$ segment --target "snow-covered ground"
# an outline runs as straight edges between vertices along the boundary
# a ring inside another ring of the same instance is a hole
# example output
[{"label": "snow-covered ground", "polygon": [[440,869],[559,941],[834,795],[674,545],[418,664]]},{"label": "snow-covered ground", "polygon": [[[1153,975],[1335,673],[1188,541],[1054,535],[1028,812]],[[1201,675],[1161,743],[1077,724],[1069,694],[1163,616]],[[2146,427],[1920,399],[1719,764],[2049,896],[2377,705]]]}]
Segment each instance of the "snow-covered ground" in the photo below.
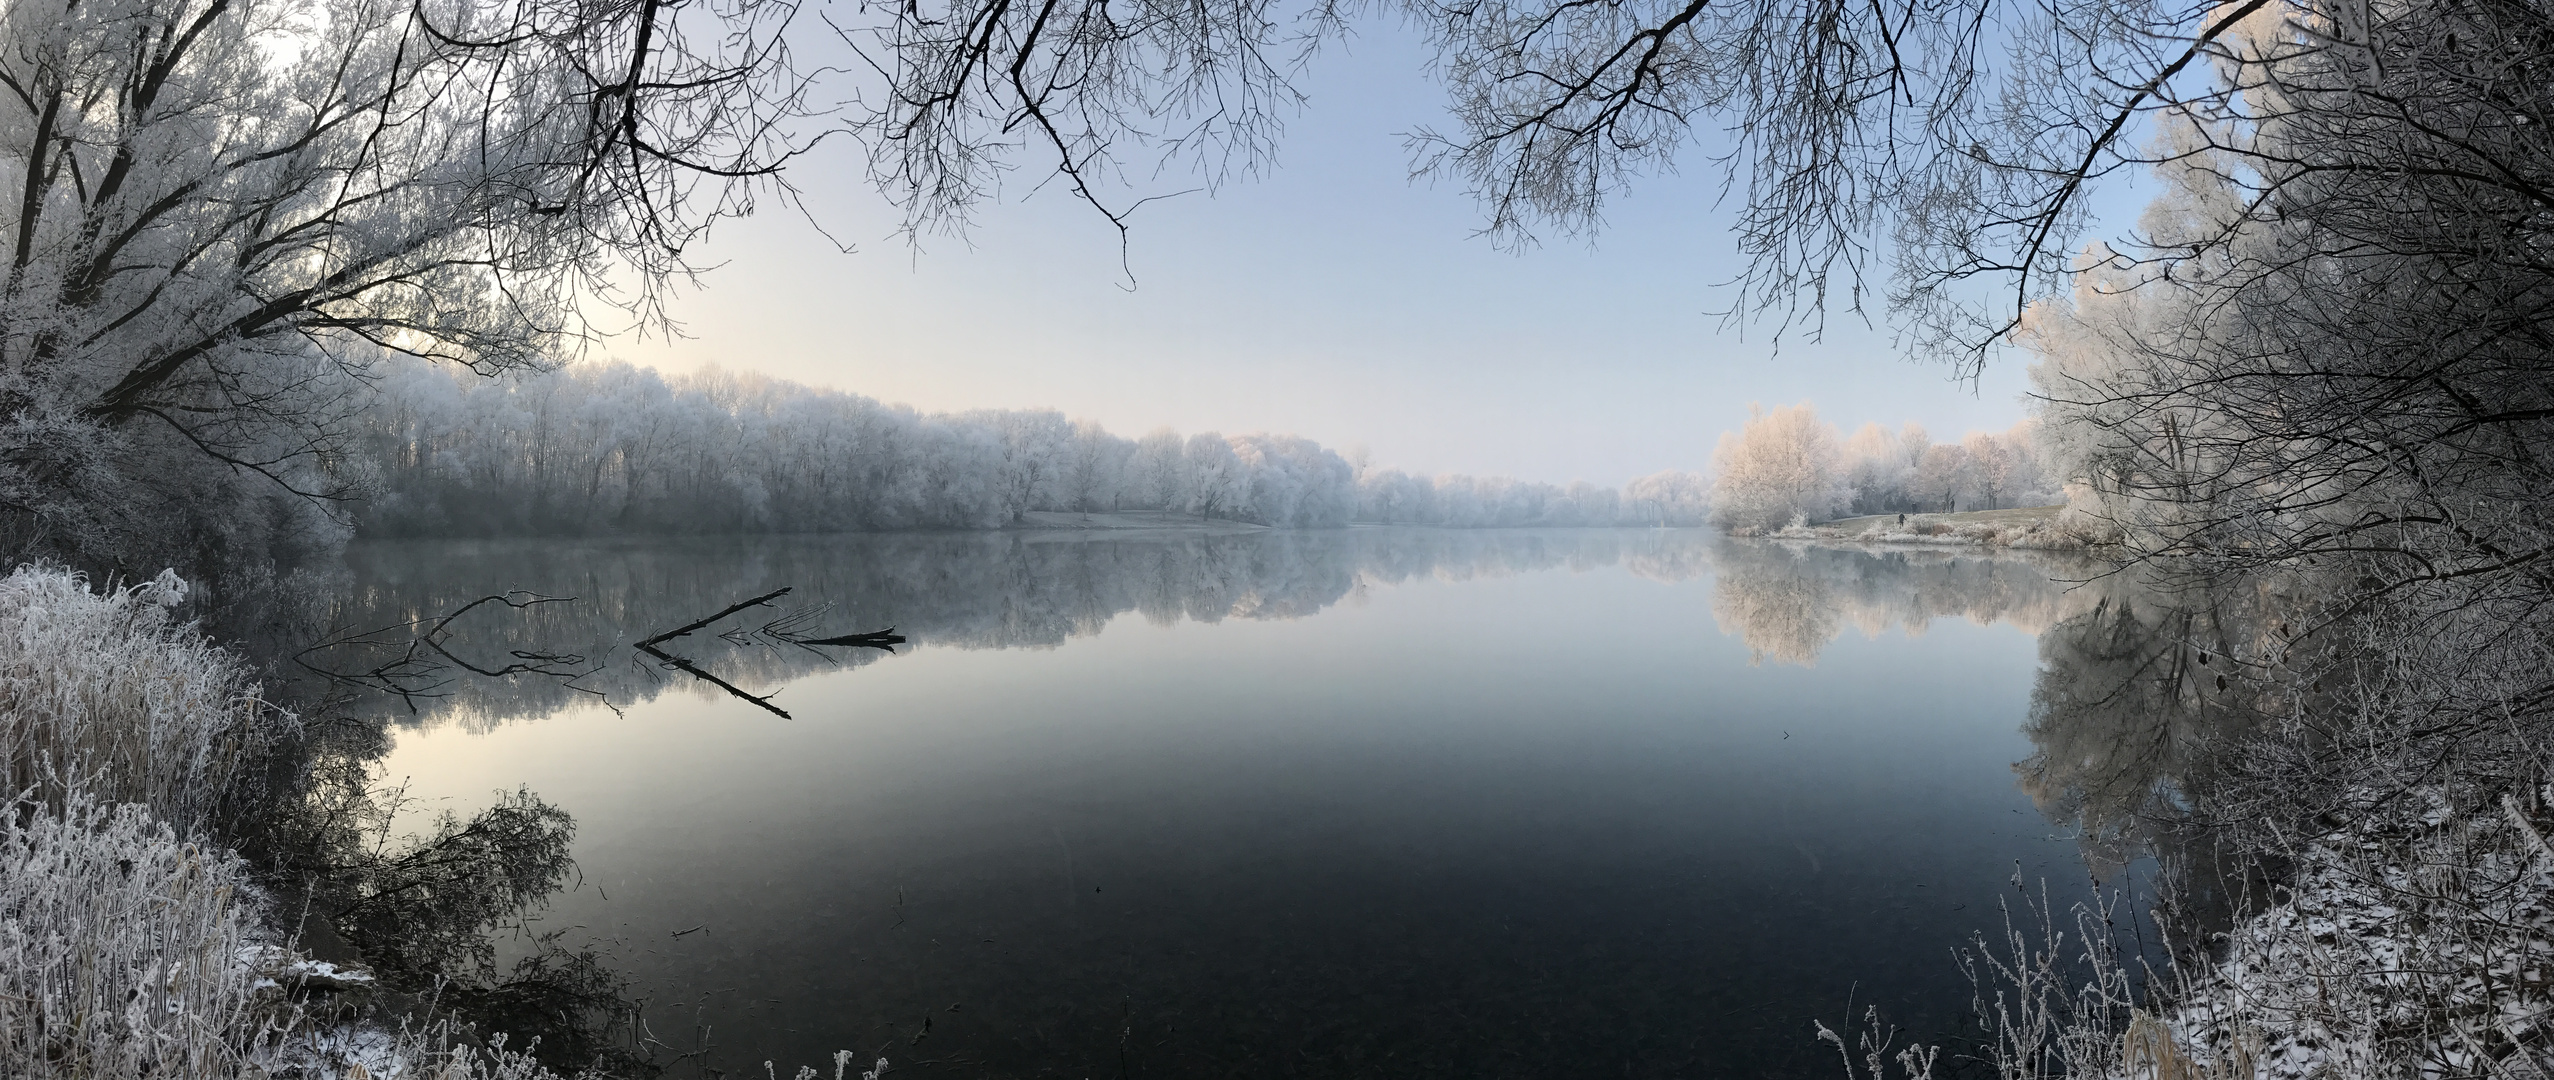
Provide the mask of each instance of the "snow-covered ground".
[{"label": "snow-covered ground", "polygon": [[1756,535],[1780,539],[1801,539],[1862,544],[1948,546],[1984,546],[2060,550],[2082,549],[2096,542],[2089,530],[2070,525],[2061,506],[1940,514],[1889,514],[1858,516],[1816,524],[1801,523]]},{"label": "snow-covered ground", "polygon": [[2185,987],[2161,1018],[2191,1063],[2214,1071],[2183,1073],[2302,1080],[2318,1077],[2547,1077],[2554,1070],[2554,870],[2538,818],[2552,792],[2501,796],[2496,805],[2459,814],[2435,791],[2415,791],[2396,801],[2402,810],[2302,846],[2293,879],[2270,906],[2241,921],[2225,937],[2217,964]]}]

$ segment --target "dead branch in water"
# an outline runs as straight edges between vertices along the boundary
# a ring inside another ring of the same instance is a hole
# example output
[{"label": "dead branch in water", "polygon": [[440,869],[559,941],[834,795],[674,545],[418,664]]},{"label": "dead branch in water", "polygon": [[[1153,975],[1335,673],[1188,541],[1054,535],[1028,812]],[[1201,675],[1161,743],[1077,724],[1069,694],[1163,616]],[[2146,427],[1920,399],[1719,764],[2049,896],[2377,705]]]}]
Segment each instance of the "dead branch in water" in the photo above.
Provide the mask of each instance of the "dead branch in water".
[{"label": "dead branch in water", "polygon": [[[592,672],[578,669],[587,662],[581,655],[510,649],[514,662],[488,668],[457,655],[444,641],[452,622],[484,604],[495,603],[519,611],[546,604],[573,602],[577,599],[517,591],[483,596],[440,616],[390,625],[359,633],[342,633],[304,649],[294,655],[296,665],[340,684],[370,687],[399,698],[412,714],[417,711],[416,699],[442,697],[451,679],[444,674],[454,667],[490,679],[525,674],[554,678],[572,690],[601,697],[601,692],[575,685],[575,680]],[[315,654],[338,650],[390,650],[391,658],[360,671],[340,670],[314,662]]]},{"label": "dead branch in water", "polygon": [[[669,667],[686,672],[782,718],[792,718],[790,713],[771,703],[768,695],[756,696],[708,672],[690,660],[659,648],[663,643],[701,630],[745,609],[766,605],[792,591],[791,587],[784,587],[731,605],[711,615],[637,642],[635,647]],[[759,634],[774,641],[805,647],[823,645],[873,648],[891,652],[894,645],[905,643],[906,638],[893,632],[893,626],[881,631],[817,638],[806,637],[799,629],[813,618],[813,613],[787,615],[760,628]],[[740,644],[745,640],[732,633],[720,635]]]},{"label": "dead branch in water", "polygon": [[904,636],[893,632],[894,628],[890,627],[881,631],[799,641],[797,644],[864,647],[890,651],[894,645],[901,644],[907,640]]},{"label": "dead branch in water", "polygon": [[792,591],[792,587],[783,587],[768,593],[730,605],[714,614],[640,641],[636,646],[655,653],[654,646],[671,639],[686,636],[746,608],[764,605]]}]

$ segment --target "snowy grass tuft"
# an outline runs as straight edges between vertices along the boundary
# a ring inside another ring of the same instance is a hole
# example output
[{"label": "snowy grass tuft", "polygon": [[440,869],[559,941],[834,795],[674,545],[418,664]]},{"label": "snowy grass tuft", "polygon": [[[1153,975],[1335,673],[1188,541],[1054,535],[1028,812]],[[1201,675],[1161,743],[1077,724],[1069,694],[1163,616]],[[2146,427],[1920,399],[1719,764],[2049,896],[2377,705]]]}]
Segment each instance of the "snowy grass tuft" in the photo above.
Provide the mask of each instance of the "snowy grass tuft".
[{"label": "snowy grass tuft", "polygon": [[259,952],[247,869],[235,856],[183,840],[139,805],[104,805],[74,788],[57,807],[19,801],[0,814],[0,1075],[38,1080],[53,1077],[213,1077],[234,1075],[262,1043],[270,1043],[292,1020],[254,962]]},{"label": "snowy grass tuft", "polygon": [[187,592],[187,584],[168,571],[140,586],[92,591],[84,576],[56,567],[24,565],[0,580],[0,797],[29,792],[56,806],[75,783],[101,804],[138,803],[181,834],[192,835],[207,825],[244,766],[280,726],[281,715],[263,703],[249,669],[172,614]]},{"label": "snowy grass tuft", "polygon": [[[277,932],[246,862],[217,844],[224,797],[292,718],[262,702],[249,667],[173,616],[187,585],[170,573],[142,586],[94,591],[77,573],[38,565],[0,577],[0,1078],[7,1080],[558,1080],[530,1053],[509,1049],[505,1034],[489,1034],[481,1047],[447,1018],[390,1019],[372,973],[300,957]],[[564,860],[564,832],[530,796],[445,832],[480,841],[492,826],[521,820],[535,843],[475,844],[465,879],[514,873],[488,902],[520,908],[555,883],[542,873]],[[445,882],[394,856],[385,862],[411,894]],[[481,934],[487,912],[461,909],[456,932]],[[835,1063],[838,1079],[849,1080],[846,1054]]]},{"label": "snowy grass tuft", "polygon": [[445,1023],[391,1029],[313,1008],[303,992],[316,984],[343,989],[370,982],[364,973],[311,961],[273,943],[260,922],[262,900],[240,858],[218,848],[187,841],[138,804],[105,805],[73,787],[57,806],[22,800],[0,807],[0,1076],[16,1080],[82,1080],[147,1077],[156,1080],[233,1080],[285,1076],[316,1080],[557,1080],[529,1054],[508,1050],[502,1033],[481,1050],[458,1044]]}]

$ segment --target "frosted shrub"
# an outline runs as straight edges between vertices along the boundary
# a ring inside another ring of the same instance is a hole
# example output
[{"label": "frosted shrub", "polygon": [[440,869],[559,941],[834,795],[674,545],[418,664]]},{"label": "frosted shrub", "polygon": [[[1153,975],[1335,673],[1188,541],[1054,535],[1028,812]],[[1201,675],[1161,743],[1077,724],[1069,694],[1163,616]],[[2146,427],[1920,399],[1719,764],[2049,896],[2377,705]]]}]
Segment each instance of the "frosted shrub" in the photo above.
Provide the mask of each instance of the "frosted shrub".
[{"label": "frosted shrub", "polygon": [[56,807],[17,802],[0,815],[0,1075],[27,1080],[55,1077],[230,1077],[270,1026],[260,1010],[280,996],[261,993],[259,972],[242,958],[256,955],[244,864],[229,853],[185,842],[138,805],[103,806],[75,789]]},{"label": "frosted shrub", "polygon": [[138,587],[92,591],[83,576],[57,567],[24,565],[0,580],[0,798],[30,791],[55,804],[76,777],[100,803],[142,803],[170,827],[192,836],[205,825],[242,766],[268,739],[280,715],[261,702],[247,667],[172,615],[187,586],[171,572]]},{"label": "frosted shrub", "polygon": [[435,1078],[439,1080],[557,1080],[527,1054],[508,1050],[504,1034],[492,1035],[483,1051],[455,1042],[447,1020],[400,1028],[315,1016],[298,996],[307,985],[360,985],[370,977],[308,960],[270,942],[260,928],[262,897],[249,882],[249,867],[228,851],[183,840],[138,804],[102,805],[75,787],[55,806],[23,801],[0,805],[0,1076],[13,1080],[259,1080],[272,1075],[316,1080]]}]

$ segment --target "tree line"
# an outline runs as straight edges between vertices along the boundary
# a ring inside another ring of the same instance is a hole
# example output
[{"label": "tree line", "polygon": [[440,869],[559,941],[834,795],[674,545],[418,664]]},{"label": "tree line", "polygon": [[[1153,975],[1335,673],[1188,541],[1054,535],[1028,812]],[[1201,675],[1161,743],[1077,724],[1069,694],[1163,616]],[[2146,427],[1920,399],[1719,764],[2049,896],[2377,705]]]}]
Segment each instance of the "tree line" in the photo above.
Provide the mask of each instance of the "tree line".
[{"label": "tree line", "polygon": [[352,451],[341,467],[358,499],[351,510],[363,534],[381,536],[668,534],[1001,528],[1038,513],[1153,512],[1275,527],[1327,528],[1359,521],[1477,527],[1697,524],[1703,515],[1700,478],[1664,473],[1619,491],[1582,482],[1567,486],[1457,475],[1431,478],[1363,469],[1308,438],[1279,434],[1180,433],[1164,427],[1132,440],[1053,410],[982,410],[935,415],[853,394],[719,369],[673,377],[623,363],[581,364],[493,379],[413,361],[387,361],[376,406],[353,417]]},{"label": "tree line", "polygon": [[1896,431],[1868,422],[1848,438],[1818,419],[1810,402],[1768,410],[1751,405],[1750,418],[1738,431],[1724,434],[1714,456],[1710,521],[1734,529],[1761,530],[1863,514],[1938,513],[2056,505],[2066,500],[2060,471],[2048,455],[2037,421],[2025,419],[2004,432],[1972,432],[1956,443],[1935,443],[1924,428],[1909,422]]},{"label": "tree line", "polygon": [[[1718,478],[1670,469],[1616,487],[1371,468],[1298,435],[1153,432],[1131,439],[1053,410],[980,410],[936,415],[854,394],[717,369],[676,377],[624,363],[591,363],[489,379],[416,360],[384,360],[373,406],[349,418],[348,451],[334,464],[362,534],[383,537],[827,532],[1005,528],[1038,513],[1150,512],[1275,527],[1328,528],[1357,522],[1466,528],[1781,525],[1793,517],[2021,505],[2051,497],[2029,425],[1937,445],[1915,424],[1891,432],[1872,424],[1842,441],[1805,404],[1758,415],[1714,457]],[[1804,464],[1799,478],[1764,465],[1776,457]]]}]

